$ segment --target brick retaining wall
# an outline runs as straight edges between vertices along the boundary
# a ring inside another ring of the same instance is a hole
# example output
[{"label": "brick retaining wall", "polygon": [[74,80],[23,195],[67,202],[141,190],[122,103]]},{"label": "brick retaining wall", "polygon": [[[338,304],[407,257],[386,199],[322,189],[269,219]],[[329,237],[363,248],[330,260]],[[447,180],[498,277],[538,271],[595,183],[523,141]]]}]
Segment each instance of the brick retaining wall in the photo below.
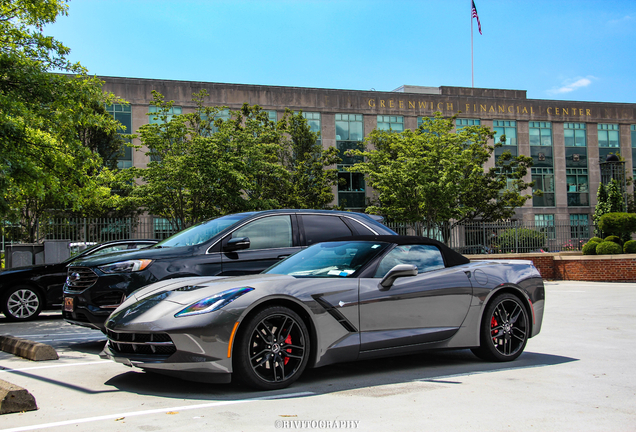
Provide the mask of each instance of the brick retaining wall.
[{"label": "brick retaining wall", "polygon": [[475,261],[479,260],[516,259],[532,261],[544,279],[559,280],[572,280],[606,282],[636,282],[636,254],[608,255],[583,255],[579,252],[567,252],[563,253],[550,253],[483,255],[469,255],[468,258]]}]

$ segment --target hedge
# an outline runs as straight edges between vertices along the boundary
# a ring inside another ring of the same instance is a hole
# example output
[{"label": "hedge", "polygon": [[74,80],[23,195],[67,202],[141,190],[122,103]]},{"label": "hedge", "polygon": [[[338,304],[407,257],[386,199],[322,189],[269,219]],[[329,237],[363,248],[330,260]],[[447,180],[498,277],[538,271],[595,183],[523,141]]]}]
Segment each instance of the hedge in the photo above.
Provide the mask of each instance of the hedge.
[{"label": "hedge", "polygon": [[618,244],[611,241],[605,241],[599,244],[596,248],[596,254],[598,255],[619,254],[623,254],[623,248]]},{"label": "hedge", "polygon": [[608,213],[599,218],[598,228],[607,235],[613,235],[628,240],[632,233],[636,232],[636,214],[630,213],[614,212],[616,213]]},{"label": "hedge", "polygon": [[636,240],[629,240],[623,245],[623,249],[624,253],[629,254],[631,254],[636,253]]},{"label": "hedge", "polygon": [[621,246],[623,245],[623,241],[619,237],[615,235],[611,235],[611,236],[606,237],[604,241],[614,242],[615,243]]},{"label": "hedge", "polygon": [[585,255],[596,255],[596,247],[601,243],[594,241],[591,240],[583,246],[582,250],[582,254]]}]

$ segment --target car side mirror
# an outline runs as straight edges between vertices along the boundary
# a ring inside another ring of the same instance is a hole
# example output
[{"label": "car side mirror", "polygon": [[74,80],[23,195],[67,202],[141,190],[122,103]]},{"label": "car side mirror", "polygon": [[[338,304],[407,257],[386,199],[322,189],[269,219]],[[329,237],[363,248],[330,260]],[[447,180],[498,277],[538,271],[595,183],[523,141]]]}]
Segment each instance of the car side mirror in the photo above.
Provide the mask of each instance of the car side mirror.
[{"label": "car side mirror", "polygon": [[230,252],[238,250],[248,249],[250,246],[250,239],[247,237],[241,237],[239,238],[234,238],[229,240],[224,248],[224,252]]},{"label": "car side mirror", "polygon": [[388,290],[393,284],[397,278],[404,277],[415,276],[418,274],[418,270],[415,265],[405,264],[399,264],[395,266],[384,276],[379,285],[379,289],[382,291]]}]

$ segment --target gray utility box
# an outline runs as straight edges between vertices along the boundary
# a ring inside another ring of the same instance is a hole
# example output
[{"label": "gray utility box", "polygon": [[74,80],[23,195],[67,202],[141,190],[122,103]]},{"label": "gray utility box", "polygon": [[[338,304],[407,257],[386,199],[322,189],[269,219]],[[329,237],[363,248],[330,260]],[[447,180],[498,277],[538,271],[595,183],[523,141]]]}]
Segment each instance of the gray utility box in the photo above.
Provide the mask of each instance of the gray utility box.
[{"label": "gray utility box", "polygon": [[17,267],[37,265],[59,263],[70,257],[70,251],[69,246],[70,240],[47,240],[42,243],[28,244],[19,244],[7,245],[5,249],[5,268],[8,269]]}]

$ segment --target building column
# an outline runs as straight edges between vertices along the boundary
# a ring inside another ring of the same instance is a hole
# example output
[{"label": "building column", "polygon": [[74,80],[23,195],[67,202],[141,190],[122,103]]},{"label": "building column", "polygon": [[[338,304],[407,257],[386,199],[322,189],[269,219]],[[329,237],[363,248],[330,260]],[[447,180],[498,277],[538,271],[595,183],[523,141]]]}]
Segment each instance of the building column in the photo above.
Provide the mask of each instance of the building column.
[{"label": "building column", "polygon": [[566,164],[565,150],[564,133],[564,124],[552,122],[553,165],[555,180],[555,199],[556,203],[555,214],[555,222],[569,220],[567,196],[567,187]]},{"label": "building column", "polygon": [[597,193],[601,179],[600,172],[598,138],[598,127],[597,123],[587,123],[586,127],[588,158],[589,187],[590,197],[590,204],[593,214],[593,210],[597,203]]}]

